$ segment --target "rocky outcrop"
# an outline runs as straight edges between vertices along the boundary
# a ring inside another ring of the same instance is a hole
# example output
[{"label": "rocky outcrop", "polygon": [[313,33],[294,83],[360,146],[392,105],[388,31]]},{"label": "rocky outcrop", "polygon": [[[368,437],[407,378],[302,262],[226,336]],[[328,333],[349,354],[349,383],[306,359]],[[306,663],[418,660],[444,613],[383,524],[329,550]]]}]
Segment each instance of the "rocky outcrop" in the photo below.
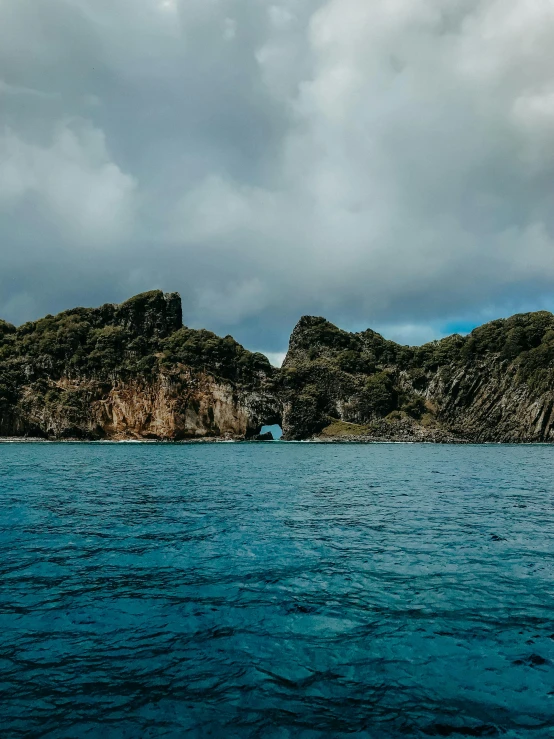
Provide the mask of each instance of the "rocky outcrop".
[{"label": "rocky outcrop", "polygon": [[266,421],[280,420],[281,406],[276,387],[276,372],[263,355],[248,352],[230,337],[220,338],[207,331],[197,331],[183,327],[180,296],[153,291],[139,295],[120,305],[107,305],[97,309],[76,309],[16,328],[4,323],[0,328],[0,435],[92,439],[161,439],[174,440],[212,437],[247,438],[257,434]]},{"label": "rocky outcrop", "polygon": [[253,437],[252,438],[253,441],[274,441],[273,433],[269,432],[265,432],[265,433],[258,434]]},{"label": "rocky outcrop", "polygon": [[208,331],[183,327],[180,296],[154,291],[139,295],[119,305],[105,305],[95,309],[78,308],[17,327],[0,320],[0,436],[97,439],[150,439],[173,440],[220,438],[263,440],[260,431],[262,425],[282,424],[285,440],[312,438],[321,441],[554,442],[554,316],[547,312],[524,314],[486,324],[464,337],[456,335],[418,347],[401,346],[370,330],[351,334],[318,317],[303,316],[293,331],[283,369],[273,369],[264,355],[247,351],[230,336],[219,337]]},{"label": "rocky outcrop", "polygon": [[465,337],[456,335],[419,347],[399,346],[370,330],[354,334],[342,331],[320,317],[303,317],[293,331],[283,369],[283,427],[286,439],[312,438],[323,440],[392,440],[498,442],[554,442],[554,315],[545,311],[518,315],[481,326]]}]

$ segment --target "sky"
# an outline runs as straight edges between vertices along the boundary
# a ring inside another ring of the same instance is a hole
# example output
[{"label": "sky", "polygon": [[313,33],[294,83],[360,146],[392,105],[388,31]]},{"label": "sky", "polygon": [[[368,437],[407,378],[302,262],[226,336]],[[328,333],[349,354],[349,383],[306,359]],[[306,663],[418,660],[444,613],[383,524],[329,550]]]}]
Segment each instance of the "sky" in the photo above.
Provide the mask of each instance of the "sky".
[{"label": "sky", "polygon": [[277,363],[297,320],[302,314],[322,315],[347,330],[374,329],[402,343],[416,344],[517,312],[554,308],[554,5],[548,0],[113,0],[0,0],[0,317],[17,324],[75,306],[116,302],[153,288],[181,292],[185,324],[232,335],[250,349],[264,351]]}]

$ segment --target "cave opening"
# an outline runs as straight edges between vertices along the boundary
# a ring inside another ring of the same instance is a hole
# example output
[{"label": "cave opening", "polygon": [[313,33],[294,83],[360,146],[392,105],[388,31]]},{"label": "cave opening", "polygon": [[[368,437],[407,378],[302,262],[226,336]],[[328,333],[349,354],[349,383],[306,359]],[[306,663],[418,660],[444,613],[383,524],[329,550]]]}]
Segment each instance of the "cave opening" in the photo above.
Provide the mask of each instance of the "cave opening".
[{"label": "cave opening", "polygon": [[264,434],[269,432],[273,435],[273,440],[280,440],[283,434],[282,427],[278,424],[274,424],[270,425],[264,425],[261,427],[260,434]]}]

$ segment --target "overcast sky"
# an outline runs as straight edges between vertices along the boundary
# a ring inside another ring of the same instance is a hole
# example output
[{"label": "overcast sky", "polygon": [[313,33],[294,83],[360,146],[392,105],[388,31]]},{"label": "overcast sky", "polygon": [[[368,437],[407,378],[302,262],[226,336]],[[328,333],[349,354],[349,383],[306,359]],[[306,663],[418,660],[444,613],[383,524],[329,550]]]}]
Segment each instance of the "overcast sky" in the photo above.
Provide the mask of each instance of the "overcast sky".
[{"label": "overcast sky", "polygon": [[289,333],[302,313],[321,315],[350,330],[372,327],[404,343],[417,343],[518,311],[554,308],[554,5],[548,0],[65,0],[0,0],[0,317],[18,323],[71,307],[119,301],[152,287],[182,293],[185,324],[231,334],[249,348],[277,353],[285,350]]}]

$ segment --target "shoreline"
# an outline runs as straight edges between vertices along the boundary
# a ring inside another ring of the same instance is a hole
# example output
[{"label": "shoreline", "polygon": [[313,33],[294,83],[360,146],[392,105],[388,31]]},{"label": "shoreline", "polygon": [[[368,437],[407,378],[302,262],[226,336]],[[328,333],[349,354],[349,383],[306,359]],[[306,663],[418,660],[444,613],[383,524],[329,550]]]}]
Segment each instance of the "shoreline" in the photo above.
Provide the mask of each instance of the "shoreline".
[{"label": "shoreline", "polygon": [[517,446],[533,445],[552,446],[554,442],[528,441],[486,441],[452,440],[445,441],[417,439],[413,440],[401,439],[390,439],[330,438],[326,439],[312,438],[297,440],[268,440],[232,439],[221,437],[206,437],[176,440],[168,439],[139,439],[135,438],[113,439],[90,439],[68,438],[62,439],[34,437],[0,437],[0,444],[95,444],[102,445],[133,444],[168,445],[221,444],[229,443],[238,444],[307,444],[330,445],[358,445],[385,444],[432,445],[443,446],[447,445],[458,446],[504,445]]}]

